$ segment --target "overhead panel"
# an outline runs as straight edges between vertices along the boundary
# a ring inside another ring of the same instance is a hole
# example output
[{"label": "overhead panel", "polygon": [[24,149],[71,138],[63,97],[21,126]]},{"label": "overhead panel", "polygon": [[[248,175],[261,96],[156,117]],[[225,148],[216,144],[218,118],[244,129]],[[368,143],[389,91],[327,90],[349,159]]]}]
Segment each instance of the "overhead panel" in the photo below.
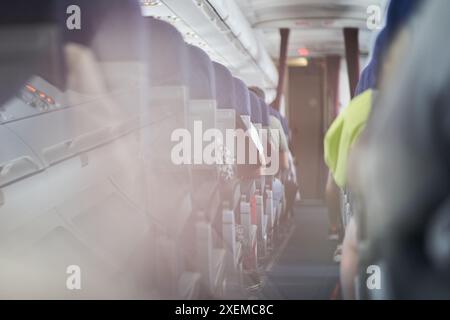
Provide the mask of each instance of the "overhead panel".
[{"label": "overhead panel", "polygon": [[144,16],[151,16],[168,22],[175,26],[183,35],[186,42],[201,47],[214,60],[227,66],[235,75],[243,80],[249,85],[257,85],[267,90],[275,89],[278,79],[277,71],[264,45],[256,38],[250,25],[240,9],[233,0],[162,0],[160,1],[143,1],[142,11]]},{"label": "overhead panel", "polygon": [[[275,1],[269,0],[239,0],[238,4],[252,26],[256,30],[260,30],[261,40],[272,57],[277,58],[280,40],[278,32],[279,28],[287,28],[291,29],[289,57],[293,58],[298,57],[298,48],[308,48],[311,56],[344,55],[345,51],[344,40],[342,34],[343,28],[356,28],[360,30],[359,34],[360,50],[362,55],[368,54],[375,35],[382,25],[388,0],[279,0]],[[371,28],[371,19],[375,17],[380,20],[376,28]]]}]

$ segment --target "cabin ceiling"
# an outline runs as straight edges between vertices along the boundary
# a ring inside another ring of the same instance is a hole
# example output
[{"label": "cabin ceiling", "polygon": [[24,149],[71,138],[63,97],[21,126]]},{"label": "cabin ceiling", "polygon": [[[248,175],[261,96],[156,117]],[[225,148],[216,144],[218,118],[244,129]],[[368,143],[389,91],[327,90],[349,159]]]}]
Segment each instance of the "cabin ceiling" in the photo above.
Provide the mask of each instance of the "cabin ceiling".
[{"label": "cabin ceiling", "polygon": [[307,48],[310,56],[322,56],[335,54],[343,55],[345,51],[344,40],[342,29],[346,27],[360,28],[360,50],[363,55],[368,54],[375,32],[367,29],[368,10],[369,6],[375,5],[379,7],[384,17],[387,0],[235,0],[256,32],[258,37],[264,44],[272,58],[277,59],[279,54],[280,37],[279,28],[287,28],[291,29],[288,54],[290,58],[299,57],[299,48]]}]

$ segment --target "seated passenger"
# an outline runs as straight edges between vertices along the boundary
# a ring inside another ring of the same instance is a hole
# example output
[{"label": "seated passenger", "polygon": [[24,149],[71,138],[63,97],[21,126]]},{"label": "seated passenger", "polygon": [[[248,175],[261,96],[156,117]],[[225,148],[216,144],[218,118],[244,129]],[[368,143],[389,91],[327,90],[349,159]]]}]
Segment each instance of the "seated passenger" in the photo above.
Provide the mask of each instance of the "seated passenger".
[{"label": "seated passenger", "polygon": [[[281,123],[281,114],[273,108],[269,106],[267,106],[269,118],[269,126],[271,138],[269,139],[272,146],[269,150],[278,151],[278,160],[279,166],[277,176],[273,181],[272,187],[274,203],[279,213],[282,214],[285,212],[285,187],[280,179],[285,171],[289,169],[288,157],[289,149],[286,136]],[[265,101],[265,95],[263,90],[257,87],[251,87],[250,90],[259,96],[262,101]],[[270,157],[275,157],[272,153]],[[281,218],[279,215],[277,219]]]},{"label": "seated passenger", "polygon": [[281,116],[278,111],[276,111],[273,107],[269,106],[270,122],[270,126],[271,130],[275,130],[279,136],[279,140],[275,142],[276,146],[278,143],[278,147],[280,154],[280,173],[284,171],[289,169],[289,157],[288,155],[289,151],[288,140],[282,126],[281,121]]},{"label": "seated passenger", "polygon": [[[386,26],[378,36],[374,50],[374,54],[368,68],[363,72],[362,83],[359,84],[357,92],[364,91],[349,104],[348,111],[343,111],[342,116],[339,116],[328,132],[325,141],[325,157],[335,182],[341,187],[346,187],[349,183],[347,180],[350,173],[346,171],[349,167],[348,160],[351,148],[357,141],[364,128],[369,116],[372,112],[372,102],[373,89],[377,89],[379,85],[380,73],[385,70],[381,69],[386,62],[386,56],[400,29],[408,20],[419,6],[421,1],[392,1],[389,7]],[[342,287],[344,298],[350,299],[354,298],[354,280],[356,275],[357,265],[357,245],[356,241],[357,225],[352,216],[346,230],[342,255],[341,272]]]},{"label": "seated passenger", "polygon": [[424,6],[419,19],[413,22],[409,30],[410,40],[403,56],[399,59],[392,73],[387,76],[383,75],[379,99],[369,124],[370,130],[362,159],[370,159],[362,173],[367,215],[367,231],[370,242],[379,250],[375,257],[384,263],[386,273],[388,297],[394,299],[450,299],[449,277],[450,256],[449,251],[449,204],[450,186],[449,182],[450,162],[449,152],[450,140],[449,128],[450,48],[444,39],[448,38],[450,5],[449,1],[433,1]]},{"label": "seated passenger", "polygon": [[[272,141],[274,144],[274,149],[279,151],[279,162],[280,166],[279,169],[279,173],[285,170],[289,169],[288,154],[289,150],[288,141],[281,122],[281,115],[273,107],[269,106],[269,125],[270,129],[274,132],[276,136]],[[265,95],[263,90],[257,87],[251,87],[250,90],[257,94],[264,102],[265,99]]]},{"label": "seated passenger", "polygon": [[[262,142],[263,143],[261,132],[258,130],[262,129],[262,114],[258,98],[253,92],[249,92],[250,96],[251,106],[251,122],[258,132],[258,136],[256,137],[263,148]],[[256,165],[259,167],[257,169],[255,165],[255,175],[262,175],[261,166],[265,161],[265,149],[261,150],[253,149],[252,152],[258,156]],[[254,148],[254,144],[252,147]]]}]

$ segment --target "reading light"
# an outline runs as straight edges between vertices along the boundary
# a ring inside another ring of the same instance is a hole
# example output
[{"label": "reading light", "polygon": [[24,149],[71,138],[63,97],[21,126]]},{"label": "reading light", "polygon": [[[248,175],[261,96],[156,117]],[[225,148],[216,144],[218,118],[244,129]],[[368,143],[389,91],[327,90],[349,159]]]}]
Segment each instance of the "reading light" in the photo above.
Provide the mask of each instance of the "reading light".
[{"label": "reading light", "polygon": [[168,15],[170,16],[167,16],[167,18],[175,22],[180,20],[180,18],[176,16],[172,15]]},{"label": "reading light", "polygon": [[198,35],[196,33],[189,31],[187,33],[186,31],[186,36],[194,38],[198,38]]},{"label": "reading light", "polygon": [[27,83],[26,88],[27,90],[33,93],[36,93],[37,91],[37,89],[32,86],[28,84]]}]

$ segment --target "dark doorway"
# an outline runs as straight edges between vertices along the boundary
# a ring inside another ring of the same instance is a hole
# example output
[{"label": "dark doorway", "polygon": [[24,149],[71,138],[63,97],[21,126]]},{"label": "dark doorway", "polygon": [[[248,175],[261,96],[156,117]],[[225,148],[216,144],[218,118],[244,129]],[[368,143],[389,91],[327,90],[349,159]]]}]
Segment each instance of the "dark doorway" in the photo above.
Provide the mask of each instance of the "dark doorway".
[{"label": "dark doorway", "polygon": [[324,69],[321,60],[316,61],[312,60],[308,67],[291,67],[289,70],[289,113],[290,125],[293,134],[292,147],[294,155],[296,159],[296,166],[303,200],[324,200],[324,195],[326,172],[323,157],[324,119]]}]

